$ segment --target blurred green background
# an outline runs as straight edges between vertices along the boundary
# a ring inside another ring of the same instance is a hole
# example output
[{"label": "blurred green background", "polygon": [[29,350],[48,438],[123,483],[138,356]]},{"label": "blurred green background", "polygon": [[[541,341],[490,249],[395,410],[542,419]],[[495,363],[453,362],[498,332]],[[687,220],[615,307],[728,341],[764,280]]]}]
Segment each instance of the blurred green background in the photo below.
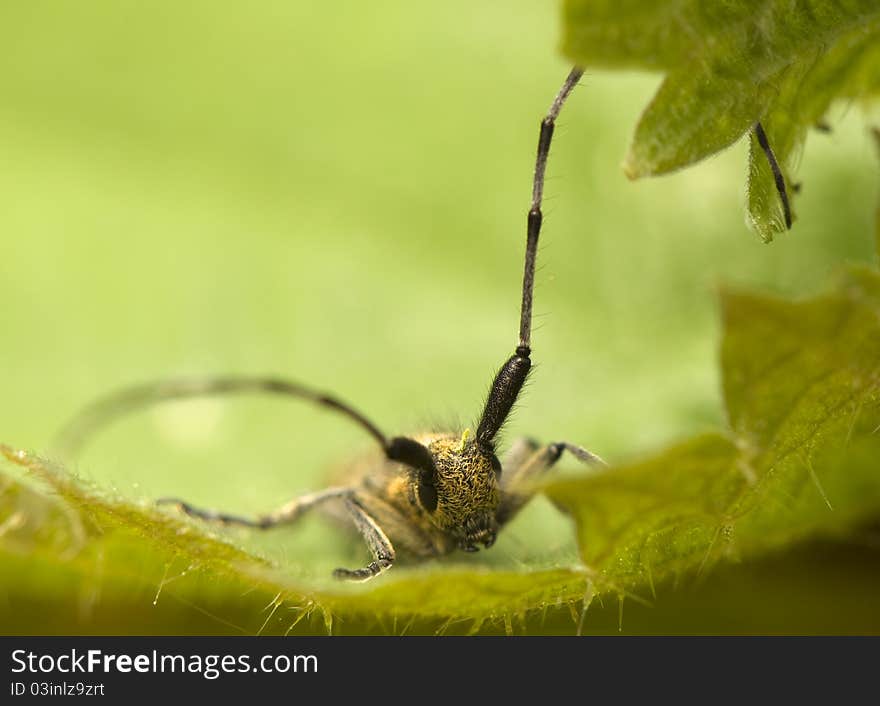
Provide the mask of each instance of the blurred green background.
[{"label": "blurred green background", "polygon": [[[525,225],[538,124],[569,67],[557,53],[558,6],[533,0],[423,3],[383,0],[368,3],[59,1],[28,0],[0,6],[0,390],[0,441],[44,453],[57,428],[83,404],[122,385],[160,377],[221,373],[274,373],[337,392],[375,418],[388,433],[413,431],[428,424],[473,423],[493,373],[515,346]],[[658,76],[588,71],[560,120],[551,157],[536,297],[535,374],[507,434],[578,441],[612,461],[644,455],[666,443],[724,423],[717,367],[718,323],[715,292],[721,282],[792,294],[814,293],[843,262],[874,262],[873,219],[879,172],[858,110],[838,105],[832,116],[833,134],[811,134],[802,161],[795,230],[767,247],[744,226],[746,143],[692,169],[658,180],[630,183],[618,168],[639,113],[658,85]],[[132,498],[176,495],[242,513],[262,512],[305,490],[320,487],[328,466],[371,444],[346,422],[303,405],[251,398],[167,406],[123,421],[96,439],[75,467],[81,475]],[[539,502],[492,552],[512,561],[572,542],[567,523]],[[312,521],[305,530],[254,541],[304,575],[322,575],[340,556],[322,557],[334,531]]]}]

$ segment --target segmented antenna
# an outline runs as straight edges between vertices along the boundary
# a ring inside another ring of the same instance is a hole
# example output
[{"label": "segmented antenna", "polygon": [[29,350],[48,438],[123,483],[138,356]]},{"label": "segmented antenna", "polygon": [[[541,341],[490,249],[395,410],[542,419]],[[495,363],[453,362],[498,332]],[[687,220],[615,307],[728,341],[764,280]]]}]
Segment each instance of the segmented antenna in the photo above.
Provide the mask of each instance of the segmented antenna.
[{"label": "segmented antenna", "polygon": [[333,410],[346,416],[364,429],[386,449],[389,443],[384,434],[364,415],[349,405],[333,397],[287,380],[268,377],[231,377],[182,379],[151,382],[126,388],[97,400],[77,414],[58,434],[53,445],[53,451],[66,458],[72,458],[80,451],[84,443],[98,431],[110,423],[124,416],[158,403],[176,400],[239,394],[265,393],[302,399]]},{"label": "segmented antenna", "polygon": [[565,101],[580,79],[584,70],[575,66],[569,74],[553,102],[547,115],[541,123],[532,193],[531,207],[528,215],[527,238],[524,272],[519,339],[517,353],[527,358],[531,353],[530,342],[535,266],[538,242],[542,221],[541,207],[543,195],[546,167],[551,141],[555,126],[555,122]]},{"label": "segmented antenna", "polygon": [[494,451],[494,439],[507,418],[531,368],[531,346],[530,342],[536,255],[542,222],[541,202],[542,203],[546,166],[555,123],[563,105],[583,74],[583,68],[573,67],[554,100],[547,115],[541,122],[532,192],[531,206],[528,215],[519,340],[515,353],[505,363],[494,379],[476,434],[477,443],[487,452]]},{"label": "segmented antenna", "polygon": [[97,400],[74,417],[57,435],[52,451],[63,458],[71,459],[81,450],[85,442],[107,425],[123,416],[162,402],[203,397],[255,393],[269,394],[308,401],[341,414],[358,425],[377,441],[388,459],[406,464],[416,470],[422,483],[430,485],[436,482],[436,468],[430,453],[423,445],[407,437],[386,437],[370,419],[350,405],[334,397],[291,381],[272,377],[229,376],[225,377],[171,380],[147,383],[127,388]]}]

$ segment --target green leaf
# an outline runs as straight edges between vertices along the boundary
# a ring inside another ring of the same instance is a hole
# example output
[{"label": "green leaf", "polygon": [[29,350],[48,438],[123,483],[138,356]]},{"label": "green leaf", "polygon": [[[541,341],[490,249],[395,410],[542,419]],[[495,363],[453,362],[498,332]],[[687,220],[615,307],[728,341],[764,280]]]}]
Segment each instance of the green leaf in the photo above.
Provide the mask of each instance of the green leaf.
[{"label": "green leaf", "polygon": [[[880,202],[879,200],[875,210],[874,228],[875,232],[875,246],[879,257],[880,255]],[[878,158],[880,158],[880,128],[875,127],[871,130],[875,145]]]},{"label": "green leaf", "polygon": [[[737,141],[761,121],[785,177],[790,201],[794,195],[792,173],[808,129],[822,119],[835,98],[864,101],[880,93],[880,6],[872,0],[829,1],[743,0],[722,3],[691,0],[596,2],[589,0],[565,0],[562,51],[572,60],[587,67],[636,68],[662,71],[667,76],[640,119],[623,168],[630,178],[662,174],[694,164]],[[752,133],[749,164],[748,209],[750,223],[765,242],[786,229],[780,201],[766,157],[756,144]]]},{"label": "green leaf", "polygon": [[880,457],[880,280],[871,270],[853,270],[834,293],[800,302],[726,292],[722,297],[724,331],[722,370],[727,411],[732,430],[729,436],[709,435],[685,443],[656,458],[595,475],[553,483],[545,491],[576,516],[582,556],[598,590],[631,591],[696,567],[700,570],[723,557],[747,557],[785,546],[814,532],[839,533],[877,514],[880,507],[880,479],[875,460]]},{"label": "green leaf", "polygon": [[723,295],[722,373],[730,430],[691,439],[643,461],[558,478],[543,486],[546,494],[575,518],[580,561],[529,562],[516,569],[498,569],[480,561],[401,566],[369,584],[351,586],[290,571],[239,547],[235,534],[218,534],[211,527],[155,508],[149,501],[132,502],[80,481],[67,471],[33,455],[2,446],[7,472],[0,476],[0,571],[14,580],[6,582],[0,620],[10,626],[34,604],[55,632],[207,630],[174,622],[179,612],[196,610],[211,617],[211,630],[280,633],[296,629],[335,630],[337,625],[358,625],[382,632],[401,632],[412,622],[442,631],[455,626],[476,631],[498,625],[509,631],[533,613],[570,605],[575,612],[606,595],[631,596],[643,602],[661,585],[684,575],[702,575],[721,559],[752,559],[817,536],[845,536],[880,512],[880,433],[880,275],[867,269],[853,269],[827,295],[798,302],[726,291]]},{"label": "green leaf", "polygon": [[[23,451],[0,445],[0,454],[11,464],[25,469],[36,484],[23,482],[9,474],[0,477],[0,566],[17,566],[17,589],[26,594],[35,591],[63,604],[65,597],[54,592],[68,587],[56,577],[48,583],[42,582],[43,572],[67,574],[77,594],[84,590],[110,594],[113,601],[151,589],[159,596],[170,576],[177,601],[204,600],[204,580],[220,593],[225,612],[230,604],[240,600],[243,586],[274,613],[283,608],[281,632],[316,614],[327,629],[331,629],[334,617],[381,620],[402,625],[416,618],[469,622],[476,631],[486,621],[507,621],[548,605],[581,600],[586,578],[578,566],[523,572],[454,568],[450,570],[394,570],[400,576],[372,582],[369,589],[320,579],[307,582],[284,574],[259,557],[242,550],[204,525],[157,510],[149,502],[133,503],[86,484],[59,467]],[[241,631],[256,632],[265,630],[264,615],[252,610],[258,618]]]}]

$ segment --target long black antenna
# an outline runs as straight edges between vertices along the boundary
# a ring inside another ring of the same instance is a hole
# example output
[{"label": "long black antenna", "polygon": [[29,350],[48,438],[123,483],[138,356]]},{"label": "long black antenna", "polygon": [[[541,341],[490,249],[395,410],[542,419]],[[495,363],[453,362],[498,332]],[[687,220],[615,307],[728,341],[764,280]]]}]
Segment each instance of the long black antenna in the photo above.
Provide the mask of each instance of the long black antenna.
[{"label": "long black antenna", "polygon": [[64,457],[71,457],[81,449],[84,442],[96,432],[111,422],[123,416],[162,402],[192,398],[254,393],[266,393],[303,399],[334,410],[348,417],[364,429],[384,447],[387,443],[386,437],[375,425],[362,414],[349,405],[335,398],[283,379],[268,377],[253,377],[232,376],[211,378],[176,379],[146,383],[125,388],[97,400],[81,411],[59,432],[52,449]]},{"label": "long black antenna", "polygon": [[582,76],[583,68],[573,67],[541,123],[532,192],[531,206],[528,215],[523,287],[518,345],[513,356],[507,360],[494,379],[476,434],[477,443],[486,451],[494,451],[495,437],[505,421],[522,388],[531,367],[531,328],[535,267],[538,243],[542,222],[541,206],[543,194],[546,166],[556,120],[564,103]]},{"label": "long black antenna", "polygon": [[584,70],[575,66],[569,74],[553,102],[549,111],[541,124],[533,184],[531,206],[528,216],[527,237],[524,272],[518,353],[526,357],[530,355],[530,340],[535,267],[538,241],[542,223],[542,214],[541,207],[543,195],[546,168],[551,141],[555,126],[555,122],[565,101],[580,79]]},{"label": "long black antenna", "polygon": [[373,422],[352,406],[332,396],[284,379],[269,377],[228,376],[224,377],[172,380],[146,383],[123,389],[94,402],[79,413],[60,431],[53,445],[53,452],[64,458],[73,458],[91,436],[114,420],[157,403],[191,398],[252,393],[265,393],[305,400],[340,413],[356,423],[379,443],[388,459],[404,463],[417,470],[424,482],[430,484],[435,480],[436,472],[432,458],[427,449],[417,442],[406,437],[387,438]]}]

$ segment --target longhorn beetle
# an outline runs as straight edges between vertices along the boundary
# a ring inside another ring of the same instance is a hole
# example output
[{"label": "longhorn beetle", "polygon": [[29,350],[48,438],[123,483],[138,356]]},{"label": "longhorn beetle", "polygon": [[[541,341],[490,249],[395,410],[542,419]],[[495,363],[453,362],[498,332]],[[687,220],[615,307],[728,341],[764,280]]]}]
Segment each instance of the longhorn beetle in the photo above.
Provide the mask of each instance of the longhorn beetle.
[{"label": "longhorn beetle", "polygon": [[540,126],[530,209],[527,218],[527,234],[518,345],[493,380],[475,433],[429,433],[389,438],[364,414],[338,398],[280,378],[230,377],[153,382],[123,390],[95,402],[74,418],[59,434],[58,451],[70,455],[89,434],[123,413],[134,411],[155,402],[200,396],[256,392],[298,397],[340,413],[363,428],[379,445],[384,456],[366,464],[349,485],[330,488],[298,497],[272,512],[254,519],[198,508],[178,498],[161,498],[158,503],[175,505],[186,514],[205,520],[256,528],[263,530],[293,522],[310,509],[329,503],[341,504],[370,549],[372,560],[360,569],[337,568],[334,577],[365,582],[394,565],[397,547],[421,558],[447,554],[458,548],[473,553],[479,543],[490,548],[500,527],[507,523],[531,497],[525,483],[553,466],[566,450],[582,462],[599,463],[599,457],[574,444],[559,442],[542,447],[528,439],[514,441],[502,464],[496,453],[497,438],[525,382],[531,367],[531,324],[536,254],[542,221],[541,207],[545,171],[555,122],[566,99],[581,78],[582,68],[572,68]]},{"label": "longhorn beetle", "polygon": [[554,466],[565,451],[583,463],[603,463],[598,456],[577,445],[562,441],[542,446],[527,438],[515,441],[501,463],[497,455],[497,437],[521,391],[531,368],[531,329],[536,253],[542,222],[541,207],[546,166],[555,123],[563,105],[584,72],[576,66],[570,72],[541,123],[527,230],[518,346],[494,377],[474,435],[468,431],[388,437],[360,411],[335,397],[283,379],[252,377],[229,377],[155,382],[122,390],[87,407],[60,432],[58,450],[68,454],[76,450],[87,436],[114,418],[156,402],[193,397],[258,392],[300,398],[338,412],[364,429],[379,444],[384,457],[360,465],[350,484],[300,496],[272,512],[254,519],[198,508],[178,498],[161,498],[158,503],[174,505],[192,517],[264,530],[295,522],[305,511],[329,503],[341,504],[369,547],[373,560],[359,569],[336,568],[335,578],[365,582],[393,566],[397,547],[422,558],[447,554],[458,548],[468,552],[493,545],[498,532],[532,497],[528,482]]}]

